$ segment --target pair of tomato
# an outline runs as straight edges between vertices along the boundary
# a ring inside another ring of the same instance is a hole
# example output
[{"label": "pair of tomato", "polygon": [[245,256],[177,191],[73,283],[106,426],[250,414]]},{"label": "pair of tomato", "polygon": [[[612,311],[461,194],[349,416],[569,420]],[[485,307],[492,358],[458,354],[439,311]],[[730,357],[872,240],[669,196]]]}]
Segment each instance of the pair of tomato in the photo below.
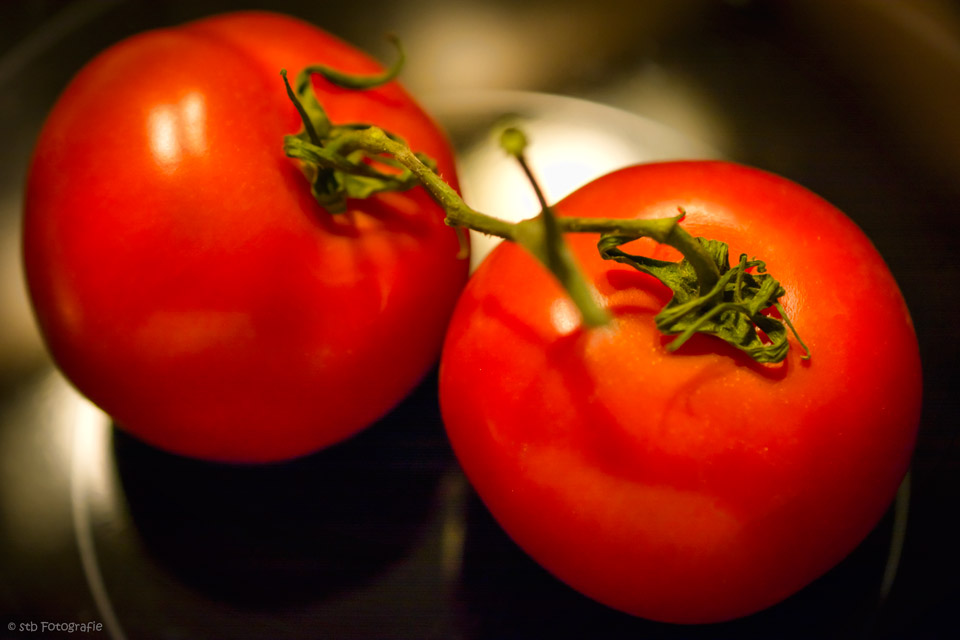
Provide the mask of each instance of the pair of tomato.
[{"label": "pair of tomato", "polygon": [[[601,178],[555,205],[560,216],[665,217],[685,208],[687,230],[764,260],[788,292],[781,301],[814,356],[806,362],[795,348],[779,365],[758,364],[714,338],[694,338],[673,354],[652,320],[670,293],[651,276],[599,257],[595,235],[567,236],[597,298],[614,316],[609,326],[588,330],[551,276],[514,244],[498,247],[470,280],[443,212],[421,189],[351,201],[347,212],[332,215],[314,202],[299,167],[283,155],[282,138],[300,128],[298,113],[283,91],[278,70],[319,63],[362,75],[379,67],[323,31],[280,15],[241,12],[137,36],[110,48],[81,71],[58,101],[38,141],[27,187],[24,248],[28,282],[38,321],[57,364],[70,380],[124,428],[161,449],[211,460],[254,462],[292,458],[342,440],[388,412],[434,364],[441,352],[440,401],[449,437],[469,479],[504,529],[539,563],[583,593],[616,608],[658,620],[701,623],[745,615],[783,599],[837,563],[879,521],[908,465],[920,410],[920,363],[910,317],[894,280],[870,242],[841,212],[793,183],[762,172],[718,161],[635,166]],[[436,161],[440,174],[456,187],[452,153],[440,130],[396,83],[362,92],[339,89],[317,76],[313,87],[333,122],[369,122],[390,130]],[[676,260],[674,251],[639,240],[637,252]]]}]

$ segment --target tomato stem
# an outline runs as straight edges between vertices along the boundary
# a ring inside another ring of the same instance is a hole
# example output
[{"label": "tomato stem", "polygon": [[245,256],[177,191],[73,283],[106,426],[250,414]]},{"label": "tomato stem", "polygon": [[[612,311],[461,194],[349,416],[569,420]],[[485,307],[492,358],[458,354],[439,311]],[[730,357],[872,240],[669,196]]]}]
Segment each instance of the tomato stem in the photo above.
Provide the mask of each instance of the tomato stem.
[{"label": "tomato stem", "polygon": [[700,292],[708,292],[715,286],[720,276],[718,266],[695,237],[690,234],[678,224],[687,214],[681,209],[679,215],[667,218],[646,219],[579,218],[573,217],[560,219],[561,229],[566,232],[594,233],[651,238],[661,244],[665,244],[678,250],[692,265],[696,273]]},{"label": "tomato stem", "polygon": [[589,326],[602,326],[611,320],[606,310],[597,303],[590,287],[563,237],[563,231],[525,157],[526,137],[518,128],[508,128],[501,134],[501,147],[516,159],[532,186],[541,208],[540,212],[536,217],[516,224],[515,240],[535,257],[556,277],[578,308],[585,323]]},{"label": "tomato stem", "polygon": [[388,34],[387,38],[396,49],[397,57],[391,65],[381,73],[370,75],[361,75],[346,73],[324,65],[315,65],[304,68],[299,75],[308,77],[314,73],[321,75],[324,79],[341,88],[355,90],[364,90],[381,86],[395,79],[402,69],[405,63],[405,55],[400,39],[393,34]]},{"label": "tomato stem", "polygon": [[[537,216],[514,223],[474,210],[439,176],[431,159],[412,150],[401,138],[378,127],[364,124],[333,126],[315,96],[309,75],[316,72],[330,78],[327,68],[309,67],[299,74],[294,91],[282,72],[288,95],[302,118],[305,130],[285,137],[284,146],[287,155],[300,161],[316,200],[330,212],[345,211],[347,198],[363,198],[385,191],[402,191],[421,185],[446,212],[445,222],[457,230],[463,247],[465,228],[518,243],[556,277],[580,312],[585,326],[600,326],[610,321],[610,315],[598,302],[564,239],[564,233],[600,233],[598,249],[602,258],[622,262],[656,277],[675,292],[673,298],[655,318],[659,331],[676,337],[667,347],[676,351],[695,333],[706,333],[723,339],[759,362],[778,362],[786,358],[788,330],[810,356],[778,300],[786,291],[765,272],[765,263],[742,256],[736,266],[730,268],[727,244],[692,236],[679,225],[686,213],[682,208],[677,216],[657,219],[629,219],[557,217],[549,205],[525,157],[526,137],[514,127],[504,131],[500,143],[518,162],[530,182],[542,209]],[[677,249],[685,258],[678,263],[627,254],[619,247],[644,236]],[[354,82],[345,76],[336,79],[342,86],[366,88],[369,82],[390,81],[399,68],[392,68],[385,73]],[[773,307],[784,321],[763,313]]]}]

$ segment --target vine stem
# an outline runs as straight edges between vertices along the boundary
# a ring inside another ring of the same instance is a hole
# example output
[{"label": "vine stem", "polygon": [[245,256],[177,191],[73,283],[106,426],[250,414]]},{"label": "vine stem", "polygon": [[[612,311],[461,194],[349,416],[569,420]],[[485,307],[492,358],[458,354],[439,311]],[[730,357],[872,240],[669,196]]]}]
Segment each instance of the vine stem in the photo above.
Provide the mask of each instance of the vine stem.
[{"label": "vine stem", "polygon": [[516,157],[533,185],[542,208],[538,216],[515,223],[499,219],[471,208],[433,169],[427,165],[405,144],[389,136],[380,128],[372,126],[343,133],[339,142],[342,151],[361,150],[371,154],[392,156],[396,161],[411,172],[446,213],[446,222],[451,226],[469,229],[517,243],[530,251],[551,270],[568,292],[588,326],[604,325],[610,317],[596,302],[580,270],[576,268],[562,238],[562,233],[614,233],[639,237],[646,236],[677,249],[692,265],[697,275],[702,293],[711,290],[721,277],[714,261],[697,240],[679,225],[684,213],[674,217],[655,219],[621,219],[554,216],[535,180],[523,154],[525,140],[519,142],[514,136],[523,134],[512,128],[504,133],[504,146],[508,153]]},{"label": "vine stem", "polygon": [[[612,317],[598,301],[565,239],[565,233],[595,233],[600,235],[597,248],[602,258],[625,263],[658,279],[675,293],[668,304],[654,317],[660,332],[678,337],[666,348],[676,350],[697,332],[716,336],[744,351],[757,362],[779,362],[787,355],[787,329],[800,339],[778,301],[786,290],[765,271],[765,263],[742,255],[738,265],[731,270],[726,243],[692,236],[679,225],[685,214],[681,207],[677,216],[657,219],[629,219],[557,217],[545,197],[525,157],[526,137],[519,129],[509,128],[501,133],[501,147],[516,159],[532,186],[541,207],[539,215],[517,222],[508,222],[473,209],[438,175],[435,161],[412,150],[402,139],[383,129],[365,124],[333,125],[312,89],[311,75],[318,72],[329,81],[354,90],[365,90],[393,80],[400,63],[383,73],[367,77],[346,75],[321,67],[309,67],[298,74],[295,90],[291,87],[285,71],[281,71],[287,93],[303,120],[304,131],[284,137],[286,155],[300,161],[316,201],[332,215],[347,210],[347,200],[422,186],[445,211],[445,222],[456,230],[461,243],[461,257],[465,257],[468,246],[465,228],[517,243],[554,275],[579,311],[586,327],[605,325]],[[677,249],[685,258],[678,263],[627,254],[618,247],[644,236]],[[763,310],[776,306],[784,322],[763,314]]]}]

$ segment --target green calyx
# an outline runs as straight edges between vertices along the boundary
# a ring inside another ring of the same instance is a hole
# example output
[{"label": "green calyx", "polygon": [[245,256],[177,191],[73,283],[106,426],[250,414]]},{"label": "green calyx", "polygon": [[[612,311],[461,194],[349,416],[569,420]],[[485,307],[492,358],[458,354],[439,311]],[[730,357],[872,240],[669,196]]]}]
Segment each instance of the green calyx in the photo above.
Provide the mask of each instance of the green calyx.
[{"label": "green calyx", "polygon": [[[320,65],[307,67],[299,72],[292,87],[285,70],[281,70],[288,97],[297,109],[304,128],[294,135],[284,137],[284,150],[287,155],[300,161],[302,170],[310,182],[312,196],[330,213],[341,213],[345,211],[347,198],[366,198],[378,193],[390,191],[406,191],[421,184],[412,172],[390,157],[371,153],[350,143],[356,138],[351,134],[371,127],[364,123],[333,125],[314,93],[311,77],[316,73],[338,87],[353,90],[365,90],[375,88],[392,81],[398,74],[404,62],[404,56],[398,40],[392,39],[399,52],[398,60],[382,73],[370,76],[348,74]],[[423,155],[417,155],[421,162],[435,170],[435,165],[431,159]],[[388,131],[384,134],[403,145],[403,140]]]},{"label": "green calyx", "polygon": [[[679,336],[666,346],[671,351],[676,351],[696,333],[713,335],[741,350],[759,363],[776,363],[784,360],[789,349],[788,330],[792,332],[805,351],[804,359],[811,357],[809,350],[796,333],[779,301],[786,290],[767,273],[764,261],[748,259],[744,253],[734,267],[730,266],[728,245],[724,242],[691,237],[678,226],[682,215],[673,219],[677,235],[686,235],[701,247],[693,261],[686,256],[678,262],[663,261],[627,253],[619,249],[622,245],[646,234],[627,235],[614,232],[601,235],[597,248],[603,258],[626,264],[653,276],[673,291],[673,298],[655,317],[656,326],[663,334]],[[693,263],[704,256],[709,257],[718,277],[709,279],[706,287]],[[775,307],[781,319],[762,313]],[[675,248],[679,242],[666,242]]]},{"label": "green calyx", "polygon": [[[691,236],[679,224],[684,215],[660,219],[622,219],[557,217],[547,202],[525,158],[526,136],[516,128],[506,128],[501,137],[502,148],[517,160],[532,185],[541,206],[539,215],[513,224],[470,208],[436,172],[436,163],[423,154],[414,152],[400,137],[367,123],[333,125],[316,97],[310,77],[316,73],[344,89],[365,90],[395,79],[403,60],[402,50],[398,62],[376,76],[352,76],[321,67],[308,67],[297,75],[293,88],[281,70],[288,97],[298,110],[304,127],[299,133],[284,137],[284,153],[299,161],[317,202],[333,215],[346,210],[347,200],[365,198],[387,191],[405,191],[421,185],[446,212],[445,222],[456,230],[461,241],[461,257],[467,256],[466,228],[518,243],[554,275],[579,310],[585,327],[602,326],[610,321],[610,313],[599,304],[563,236],[567,233],[599,233],[598,249],[602,258],[627,264],[656,278],[673,291],[672,299],[655,317],[656,326],[663,334],[678,336],[666,346],[672,352],[682,347],[696,332],[722,339],[761,363],[780,363],[789,351],[788,332],[792,332],[810,358],[810,353],[794,329],[779,301],[785,289],[766,272],[764,263],[744,256],[731,268],[726,243]],[[643,236],[678,249],[684,258],[676,263],[626,253],[619,247]]]}]

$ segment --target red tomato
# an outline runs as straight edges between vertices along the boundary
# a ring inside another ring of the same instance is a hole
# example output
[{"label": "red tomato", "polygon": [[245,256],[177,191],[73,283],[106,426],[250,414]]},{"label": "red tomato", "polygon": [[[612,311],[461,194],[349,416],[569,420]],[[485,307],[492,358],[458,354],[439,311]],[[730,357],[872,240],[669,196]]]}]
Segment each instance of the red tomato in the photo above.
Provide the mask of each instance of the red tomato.
[{"label": "red tomato", "polygon": [[[126,429],[150,443],[179,454],[228,461],[272,461],[301,455],[346,438],[380,417],[412,389],[439,357],[444,328],[467,273],[455,233],[442,223],[444,215],[422,189],[353,202],[347,212],[334,217],[317,205],[296,163],[283,155],[283,136],[300,130],[300,117],[287,96],[279,72],[318,63],[356,74],[378,73],[378,64],[325,32],[287,16],[239,12],[135,36],[105,51],[77,74],[52,111],[37,144],[27,186],[24,248],[27,278],[38,321],[56,363],[75,385]],[[415,149],[435,158],[442,174],[456,186],[452,150],[438,127],[395,82],[370,91],[340,90],[317,77],[314,86],[333,123],[370,122],[400,135]]]},{"label": "red tomato", "polygon": [[[909,464],[921,407],[920,363],[914,330],[900,291],[878,252],[852,222],[828,203],[788,180],[720,161],[641,165],[610,174],[572,194],[555,206],[559,216],[667,217],[682,206],[689,212],[684,225],[691,234],[728,242],[732,261],[742,252],[763,260],[788,293],[780,300],[813,355],[807,362],[795,340],[785,362],[761,366],[717,338],[697,336],[673,354],[664,348],[671,339],[657,333],[652,316],[669,300],[670,291],[650,276],[598,256],[596,235],[566,236],[597,295],[614,316],[612,325],[589,331],[551,276],[515,245],[503,244],[483,263],[464,291],[449,327],[441,364],[441,405],[449,436],[470,482],[507,533],[540,564],[579,591],[610,606],[649,619],[685,623],[721,621],[749,614],[782,600],[834,566],[860,542],[884,514]],[[643,239],[627,250],[663,259],[678,259],[674,250]]]}]

